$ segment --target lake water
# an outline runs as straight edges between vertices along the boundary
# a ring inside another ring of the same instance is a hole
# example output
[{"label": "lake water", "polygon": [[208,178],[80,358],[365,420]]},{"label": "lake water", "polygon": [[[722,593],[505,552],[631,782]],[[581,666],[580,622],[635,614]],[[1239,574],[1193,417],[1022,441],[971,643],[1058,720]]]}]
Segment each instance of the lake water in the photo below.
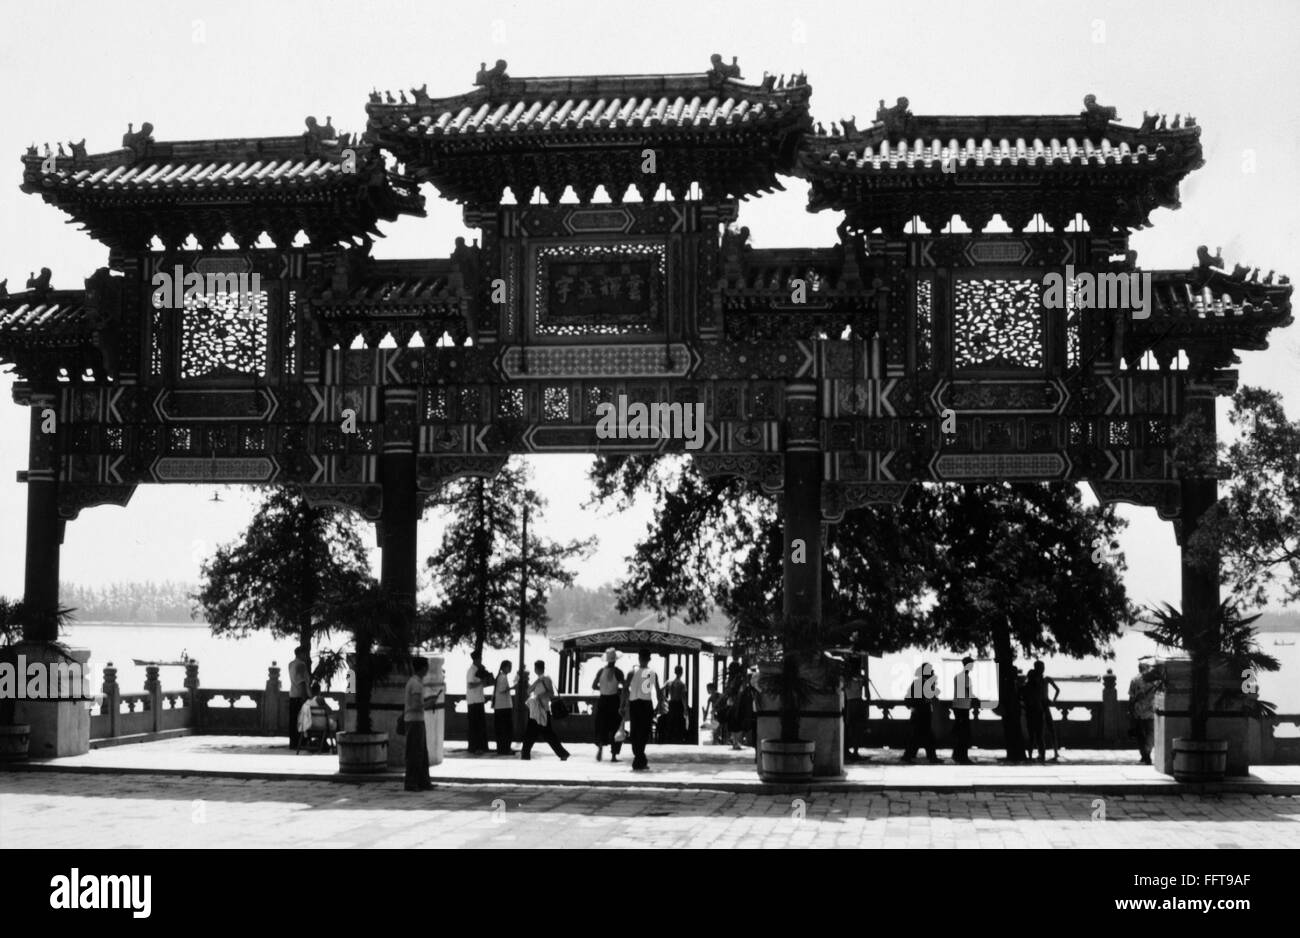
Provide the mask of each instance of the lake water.
[{"label": "lake water", "polygon": [[[198,660],[202,687],[246,689],[265,687],[268,666],[277,661],[281,668],[281,687],[287,687],[286,663],[292,658],[294,643],[258,633],[241,639],[213,636],[205,624],[140,624],[76,622],[67,629],[64,640],[73,647],[90,649],[95,690],[99,690],[103,666],[112,661],[118,670],[118,684],[124,692],[143,692],[145,667],[132,665],[132,659],[179,661],[183,652]],[[1044,657],[1047,673],[1059,681],[1063,699],[1089,701],[1101,699],[1101,680],[1073,682],[1060,679],[1077,676],[1100,677],[1109,667],[1117,674],[1120,697],[1124,698],[1140,657],[1161,654],[1152,641],[1140,633],[1125,633],[1113,644],[1114,660]],[[952,679],[960,668],[960,653],[912,651],[871,659],[869,676],[874,686],[873,696],[900,699],[922,660],[937,666],[941,697],[951,697]],[[1299,713],[1300,705],[1300,633],[1268,633],[1261,636],[1262,648],[1282,661],[1282,671],[1259,676],[1261,697],[1276,704],[1280,713]],[[452,693],[464,693],[464,676],[470,664],[468,649],[442,652]],[[545,660],[550,675],[558,671],[559,656],[545,636],[530,636],[526,648],[526,661]],[[990,701],[996,698],[996,673],[992,661],[979,661],[974,668],[975,695]],[[518,662],[518,646],[509,649],[485,651],[485,663],[494,673],[502,659]],[[183,668],[164,667],[161,675],[164,690],[180,690],[183,678]],[[598,666],[593,660],[585,666],[578,687],[588,688]],[[706,681],[713,671],[708,656],[702,656],[702,678]],[[626,654],[619,662],[625,671],[631,662]],[[332,689],[343,690],[345,679],[339,678]],[[342,645],[342,636],[328,645]]]}]

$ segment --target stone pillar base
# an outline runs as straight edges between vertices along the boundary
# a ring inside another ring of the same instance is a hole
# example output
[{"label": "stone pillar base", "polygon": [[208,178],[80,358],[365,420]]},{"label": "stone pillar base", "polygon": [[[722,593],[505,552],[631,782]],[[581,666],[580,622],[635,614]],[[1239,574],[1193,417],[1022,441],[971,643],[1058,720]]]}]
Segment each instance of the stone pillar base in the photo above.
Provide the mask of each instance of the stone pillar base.
[{"label": "stone pillar base", "polygon": [[[844,725],[844,698],[841,692],[813,695],[802,709],[799,724],[800,738],[815,743],[814,776],[820,778],[845,778],[844,759],[845,732]],[[755,744],[756,752],[762,739],[780,739],[779,698],[760,693]]]},{"label": "stone pillar base", "polygon": [[88,665],[90,650],[68,649],[55,643],[21,642],[11,647],[12,660],[23,664],[28,674],[16,674],[16,679],[26,688],[32,688],[31,665],[45,673],[45,699],[24,699],[20,694],[14,701],[14,723],[30,725],[29,759],[45,759],[84,754],[89,751],[91,685]]}]

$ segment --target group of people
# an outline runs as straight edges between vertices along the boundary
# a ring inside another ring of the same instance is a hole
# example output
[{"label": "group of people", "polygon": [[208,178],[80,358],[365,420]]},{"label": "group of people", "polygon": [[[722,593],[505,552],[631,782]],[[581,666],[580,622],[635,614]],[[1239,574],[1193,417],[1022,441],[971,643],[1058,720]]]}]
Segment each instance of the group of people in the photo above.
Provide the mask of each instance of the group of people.
[{"label": "group of people", "polygon": [[[679,666],[672,681],[661,688],[658,675],[650,667],[651,651],[643,649],[638,653],[638,664],[626,674],[618,667],[618,651],[610,647],[591,688],[599,694],[595,715],[598,761],[603,760],[605,747],[609,747],[611,760],[617,761],[624,741],[630,741],[633,753],[632,769],[640,771],[649,767],[646,752],[656,715],[661,717],[660,742],[685,742],[688,738],[687,708],[689,697]],[[496,755],[531,759],[532,750],[537,741],[545,741],[562,761],[570,757],[555,729],[557,693],[552,678],[546,674],[543,660],[534,662],[534,675],[526,693],[527,722],[520,750],[514,749],[512,662],[502,661],[495,677],[483,666],[480,652],[473,652],[466,678],[468,721],[468,752],[474,756],[490,753],[486,709],[489,692],[492,698]],[[410,704],[407,708],[406,723],[423,718],[415,701],[415,687],[409,687]]]},{"label": "group of people", "polygon": [[304,735],[312,729],[312,707],[324,710],[325,723],[322,729],[325,740],[332,740],[339,728],[332,709],[324,696],[320,682],[311,680],[310,648],[304,644],[295,649],[294,657],[288,665],[289,681],[289,737],[290,747],[296,750],[301,747]]},{"label": "group of people", "polygon": [[[1050,707],[1060,695],[1059,685],[1045,673],[1045,664],[1037,659],[1027,674],[1016,669],[1016,690],[1024,725],[1026,746],[1031,759],[1036,749],[1039,762],[1047,762],[1046,749],[1054,749],[1053,761],[1059,761],[1060,747]],[[922,663],[903,698],[909,709],[910,739],[902,757],[902,762],[912,762],[922,748],[931,764],[942,761],[937,755],[932,720],[933,702],[940,697],[933,665]],[[971,712],[980,707],[980,700],[974,695],[971,674],[974,659],[967,655],[962,660],[962,670],[954,676],[951,704],[954,741],[952,759],[957,764],[971,764]]]}]

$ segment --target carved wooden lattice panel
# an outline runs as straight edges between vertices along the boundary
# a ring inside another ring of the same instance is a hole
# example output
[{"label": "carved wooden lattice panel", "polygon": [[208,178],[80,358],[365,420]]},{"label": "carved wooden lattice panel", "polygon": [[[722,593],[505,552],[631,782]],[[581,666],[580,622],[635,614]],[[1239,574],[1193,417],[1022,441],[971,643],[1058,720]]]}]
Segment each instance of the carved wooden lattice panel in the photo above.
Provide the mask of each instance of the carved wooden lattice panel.
[{"label": "carved wooden lattice panel", "polygon": [[930,370],[933,366],[932,358],[933,314],[933,282],[928,278],[920,278],[916,283],[916,370]]},{"label": "carved wooden lattice panel", "polygon": [[1030,279],[971,279],[957,281],[954,286],[953,320],[954,366],[958,369],[1042,369],[1045,364],[1043,312],[1040,307],[1040,284]]},{"label": "carved wooden lattice panel", "polygon": [[186,298],[181,322],[181,377],[187,379],[236,375],[262,377],[266,376],[267,344],[267,294],[263,291],[244,293],[216,293]]}]

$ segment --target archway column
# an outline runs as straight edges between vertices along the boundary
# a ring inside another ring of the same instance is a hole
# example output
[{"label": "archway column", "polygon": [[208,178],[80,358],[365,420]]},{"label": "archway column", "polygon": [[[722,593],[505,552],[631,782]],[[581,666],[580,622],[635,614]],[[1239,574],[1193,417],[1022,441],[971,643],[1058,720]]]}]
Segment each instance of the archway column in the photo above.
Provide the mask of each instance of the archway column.
[{"label": "archway column", "polygon": [[[822,486],[824,457],[821,448],[817,384],[808,382],[787,384],[785,395],[785,449],[781,507],[783,531],[783,619],[811,620],[821,625],[822,619],[823,538],[822,533]],[[813,694],[801,712],[800,736],[815,742],[814,775],[821,777],[843,776],[843,694],[837,691]],[[780,736],[779,700],[766,694],[762,695],[756,743]]]},{"label": "archway column", "polygon": [[58,442],[58,393],[53,390],[20,391],[15,387],[15,400],[30,407],[28,468],[23,479],[28,483],[23,604],[23,639],[10,650],[26,667],[45,665],[69,674],[69,679],[53,699],[23,699],[15,700],[14,723],[30,725],[29,753],[32,758],[48,758],[82,754],[89,750],[90,717],[82,697],[90,692],[89,651],[65,649],[59,642],[58,624],[60,555],[66,526],[58,507],[60,457]]}]

